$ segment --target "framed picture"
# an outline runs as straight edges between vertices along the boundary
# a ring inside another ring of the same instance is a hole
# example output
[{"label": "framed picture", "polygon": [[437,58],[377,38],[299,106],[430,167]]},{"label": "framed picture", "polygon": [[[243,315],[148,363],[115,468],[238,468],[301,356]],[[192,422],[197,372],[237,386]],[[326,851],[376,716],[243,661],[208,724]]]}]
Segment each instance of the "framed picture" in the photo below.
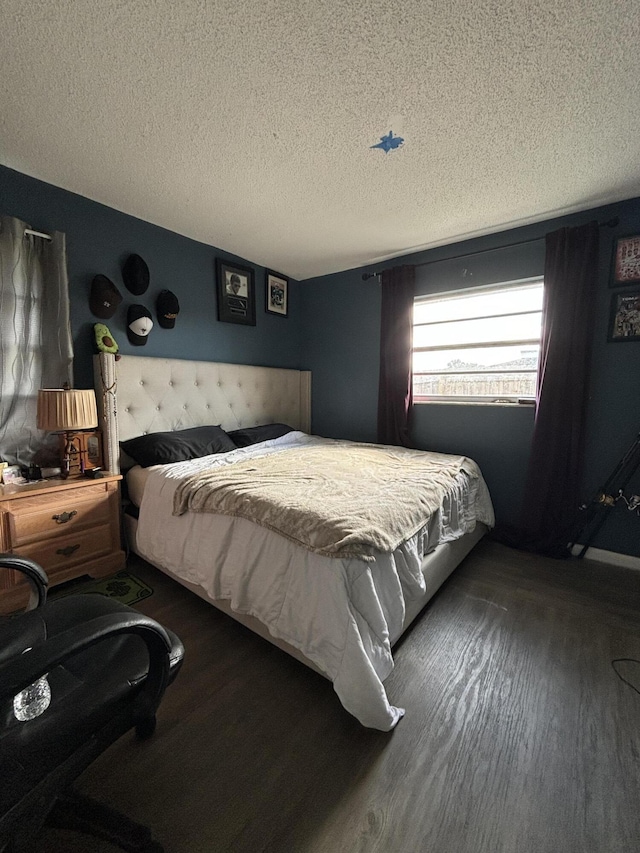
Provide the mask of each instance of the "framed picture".
[{"label": "framed picture", "polygon": [[289,282],[288,278],[269,270],[265,270],[265,277],[266,288],[265,301],[265,308],[266,312],[286,317],[288,316],[288,286]]},{"label": "framed picture", "polygon": [[634,284],[640,284],[640,234],[618,238],[614,242],[611,279],[610,286],[615,287]]},{"label": "framed picture", "polygon": [[611,304],[611,314],[608,340],[613,342],[634,341],[640,341],[640,288],[636,288],[633,292],[625,291],[613,294]]},{"label": "framed picture", "polygon": [[216,267],[218,314],[218,320],[224,322],[256,326],[254,270],[246,267],[224,261],[218,258],[216,262]]}]

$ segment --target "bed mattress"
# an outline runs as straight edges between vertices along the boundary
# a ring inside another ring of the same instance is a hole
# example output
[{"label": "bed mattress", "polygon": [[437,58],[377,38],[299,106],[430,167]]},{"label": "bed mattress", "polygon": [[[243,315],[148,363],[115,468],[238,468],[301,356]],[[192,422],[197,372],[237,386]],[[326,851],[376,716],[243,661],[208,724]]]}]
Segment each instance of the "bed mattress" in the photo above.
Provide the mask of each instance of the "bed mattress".
[{"label": "bed mattress", "polygon": [[153,469],[159,466],[144,468],[139,465],[135,465],[134,467],[130,468],[126,474],[126,481],[129,500],[138,508],[141,506],[145,485],[150,474]]}]

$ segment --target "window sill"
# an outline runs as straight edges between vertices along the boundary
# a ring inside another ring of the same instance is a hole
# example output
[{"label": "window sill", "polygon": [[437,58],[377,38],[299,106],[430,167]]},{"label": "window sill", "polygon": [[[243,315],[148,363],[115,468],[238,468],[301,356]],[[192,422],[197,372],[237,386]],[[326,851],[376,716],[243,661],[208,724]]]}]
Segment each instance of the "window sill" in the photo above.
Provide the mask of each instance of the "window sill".
[{"label": "window sill", "polygon": [[431,405],[442,406],[468,406],[522,408],[531,408],[535,409],[535,401],[482,401],[460,400],[451,399],[453,400],[413,400],[413,406]]}]

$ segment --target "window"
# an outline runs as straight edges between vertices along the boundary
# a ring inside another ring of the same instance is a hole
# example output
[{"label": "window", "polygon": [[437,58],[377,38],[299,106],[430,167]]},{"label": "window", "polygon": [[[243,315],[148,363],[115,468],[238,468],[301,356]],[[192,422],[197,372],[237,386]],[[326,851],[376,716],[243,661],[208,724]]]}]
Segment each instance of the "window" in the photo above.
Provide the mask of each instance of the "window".
[{"label": "window", "polygon": [[413,383],[414,401],[529,402],[535,399],[542,316],[543,280],[536,279],[416,298],[414,302],[413,329]]}]

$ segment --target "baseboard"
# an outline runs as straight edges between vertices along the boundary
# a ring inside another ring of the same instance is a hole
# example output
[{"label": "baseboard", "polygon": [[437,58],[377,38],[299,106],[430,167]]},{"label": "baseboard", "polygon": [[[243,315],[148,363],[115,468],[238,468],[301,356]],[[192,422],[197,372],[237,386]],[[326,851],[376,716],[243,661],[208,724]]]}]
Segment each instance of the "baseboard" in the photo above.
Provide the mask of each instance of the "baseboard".
[{"label": "baseboard", "polygon": [[[589,547],[583,558],[611,565],[634,569],[640,571],[640,557],[614,552],[602,549]],[[572,554],[575,556],[581,552],[583,545],[577,544],[572,547]]]}]

